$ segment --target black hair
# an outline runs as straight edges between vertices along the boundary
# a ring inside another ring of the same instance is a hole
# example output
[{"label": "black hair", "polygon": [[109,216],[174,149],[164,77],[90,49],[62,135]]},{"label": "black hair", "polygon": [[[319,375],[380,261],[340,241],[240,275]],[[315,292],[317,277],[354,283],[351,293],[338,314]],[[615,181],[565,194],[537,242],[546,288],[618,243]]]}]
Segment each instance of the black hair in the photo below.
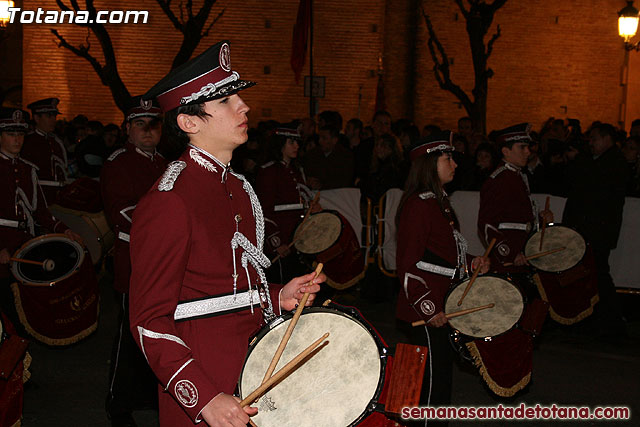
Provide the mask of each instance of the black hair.
[{"label": "black hair", "polygon": [[204,119],[210,116],[205,110],[204,103],[197,103],[184,106],[180,106],[165,113],[164,128],[163,133],[166,132],[170,139],[174,140],[173,142],[178,144],[184,150],[189,142],[189,135],[180,128],[177,122],[177,117],[182,114],[199,117]]}]

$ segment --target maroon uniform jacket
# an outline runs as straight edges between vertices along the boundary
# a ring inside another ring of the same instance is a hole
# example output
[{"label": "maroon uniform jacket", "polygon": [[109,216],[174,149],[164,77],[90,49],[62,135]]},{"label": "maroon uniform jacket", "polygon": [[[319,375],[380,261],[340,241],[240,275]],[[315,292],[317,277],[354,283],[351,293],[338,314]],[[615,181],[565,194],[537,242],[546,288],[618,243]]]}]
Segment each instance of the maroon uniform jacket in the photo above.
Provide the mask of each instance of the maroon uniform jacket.
[{"label": "maroon uniform jacket", "polygon": [[[265,308],[261,310],[255,286],[265,277],[262,269],[270,263],[262,252],[264,240],[264,219],[257,197],[244,177],[235,174],[207,152],[191,147],[175,162],[170,163],[163,177],[139,202],[135,211],[131,233],[131,249],[132,271],[130,286],[130,321],[132,332],[166,393],[159,393],[160,424],[168,426],[190,426],[200,418],[200,412],[209,401],[221,392],[232,394],[236,386],[248,346],[248,340],[263,324],[263,314],[271,315],[269,308],[273,300],[273,310],[278,314],[280,285],[272,285],[269,292],[260,292],[260,298]],[[230,305],[242,302],[242,295],[253,302],[252,309],[247,302],[244,309],[229,309]],[[212,315],[218,309],[226,311]]]},{"label": "maroon uniform jacket", "polygon": [[480,193],[480,205],[478,219],[478,226],[480,234],[484,237],[487,244],[492,238],[496,238],[496,244],[490,255],[492,262],[492,269],[499,271],[509,271],[501,265],[507,262],[512,262],[517,254],[523,251],[527,239],[532,229],[535,225],[536,215],[534,206],[530,196],[527,178],[517,167],[508,163],[502,163],[483,184]]},{"label": "maroon uniform jacket", "polygon": [[[11,255],[24,243],[35,236],[36,226],[40,226],[48,231],[62,233],[68,228],[61,222],[56,220],[47,209],[37,178],[37,166],[19,157],[12,158],[0,152],[0,204],[0,249],[7,248]],[[8,275],[8,271],[4,265],[0,276]]]},{"label": "maroon uniform jacket", "polygon": [[47,201],[50,204],[54,202],[60,188],[66,184],[66,173],[68,165],[67,159],[66,150],[61,140],[56,136],[52,134],[47,134],[37,129],[26,135],[21,152],[21,157],[35,164],[38,168],[38,177]]},{"label": "maroon uniform jacket", "polygon": [[435,314],[444,310],[444,299],[452,283],[461,277],[461,273],[466,278],[468,261],[466,253],[462,254],[460,263],[458,257],[460,240],[464,240],[454,228],[453,215],[446,199],[445,200],[447,212],[443,214],[433,192],[417,193],[407,199],[401,211],[397,234],[397,251],[396,258],[397,272],[401,287],[398,299],[396,316],[401,320],[411,322],[422,319],[428,322]]},{"label": "maroon uniform jacket", "polygon": [[300,190],[299,185],[304,184],[304,178],[301,172],[296,168],[279,161],[280,162],[270,162],[262,166],[258,172],[256,180],[256,192],[262,205],[265,219],[266,242],[270,251],[274,252],[280,245],[290,243],[294,231],[304,215],[303,200]]},{"label": "maroon uniform jacket", "polygon": [[107,160],[102,168],[100,182],[105,215],[113,228],[116,238],[114,252],[115,271],[114,276],[114,288],[120,292],[128,292],[131,267],[130,262],[129,245],[131,224],[133,213],[139,200],[153,185],[164,172],[167,165],[166,160],[158,153],[151,156],[128,142],[125,147],[114,152]]}]

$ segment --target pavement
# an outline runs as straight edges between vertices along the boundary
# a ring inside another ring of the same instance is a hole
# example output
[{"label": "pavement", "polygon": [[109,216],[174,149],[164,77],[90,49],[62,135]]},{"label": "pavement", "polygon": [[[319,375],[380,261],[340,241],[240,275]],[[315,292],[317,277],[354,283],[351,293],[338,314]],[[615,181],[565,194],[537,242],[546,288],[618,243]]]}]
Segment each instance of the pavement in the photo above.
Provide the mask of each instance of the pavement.
[{"label": "pavement", "polygon": [[[499,399],[490,393],[475,368],[463,361],[458,361],[454,366],[452,406],[494,406],[499,404],[517,406],[523,403],[532,406],[536,404],[588,407],[607,406],[625,406],[631,409],[631,421],[601,421],[597,420],[544,422],[540,421],[522,421],[519,425],[542,426],[550,425],[573,426],[640,426],[640,295],[621,295],[628,328],[629,337],[619,342],[601,341],[594,336],[593,327],[587,320],[571,327],[561,326],[549,320],[536,341],[531,385],[511,399]],[[101,298],[99,327],[93,335],[74,345],[62,348],[54,348],[32,341],[29,350],[33,358],[30,381],[25,385],[23,427],[59,427],[110,426],[104,407],[107,388],[112,343],[116,332],[117,304],[110,286],[111,275],[103,271],[100,275]],[[404,339],[395,329],[395,304],[391,292],[382,300],[374,301],[361,297],[366,289],[355,288],[330,294],[336,302],[358,307],[390,346]],[[448,424],[453,427],[482,426],[510,426],[517,422],[503,420],[499,421],[452,421]],[[154,427],[158,425],[157,413],[150,409],[133,413],[139,426]],[[367,282],[360,286],[372,286]]]}]

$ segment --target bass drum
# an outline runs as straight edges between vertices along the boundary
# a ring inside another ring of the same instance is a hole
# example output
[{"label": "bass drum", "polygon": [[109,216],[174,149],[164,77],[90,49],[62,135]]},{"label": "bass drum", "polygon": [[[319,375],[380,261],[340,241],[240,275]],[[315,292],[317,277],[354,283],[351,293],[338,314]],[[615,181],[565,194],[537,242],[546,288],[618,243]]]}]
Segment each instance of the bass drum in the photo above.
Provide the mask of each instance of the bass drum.
[{"label": "bass drum", "polygon": [[573,324],[587,317],[593,312],[593,308],[599,300],[596,267],[591,247],[577,231],[565,226],[555,224],[546,227],[542,248],[540,249],[541,230],[535,233],[528,239],[525,248],[525,255],[529,256],[538,253],[564,247],[564,250],[533,259],[529,261],[537,270],[533,276],[533,280],[543,300],[548,302],[550,306],[549,310],[551,318],[560,323],[568,325]]},{"label": "bass drum", "polygon": [[[314,355],[303,365],[261,397],[255,405],[260,410],[253,420],[261,427],[290,427],[309,426],[320,427],[355,426],[364,420],[366,425],[378,425],[365,422],[376,407],[384,384],[387,348],[375,332],[364,322],[354,317],[357,312],[325,307],[305,308],[274,372],[276,372],[314,341],[325,333],[330,332],[329,343]],[[287,314],[277,319],[263,329],[251,342],[239,382],[240,397],[244,398],[259,386],[293,315]]]},{"label": "bass drum", "polygon": [[29,240],[15,253],[14,257],[41,262],[47,259],[53,260],[54,268],[50,271],[45,271],[42,267],[30,264],[13,262],[11,267],[14,277],[20,282],[11,284],[19,319],[28,333],[38,340],[46,344],[55,346],[72,344],[91,334],[97,327],[99,300],[99,292],[96,274],[89,257],[85,256],[84,249],[77,243],[69,239],[63,234],[49,234]]},{"label": "bass drum", "polygon": [[365,261],[364,256],[352,227],[346,219],[336,211],[327,210],[310,215],[308,219],[298,226],[294,234],[294,245],[298,252],[306,256],[306,260],[312,259],[312,267],[321,262],[324,264],[323,271],[327,277],[327,282],[331,287],[339,290],[348,288],[354,285],[364,277],[365,269]]}]

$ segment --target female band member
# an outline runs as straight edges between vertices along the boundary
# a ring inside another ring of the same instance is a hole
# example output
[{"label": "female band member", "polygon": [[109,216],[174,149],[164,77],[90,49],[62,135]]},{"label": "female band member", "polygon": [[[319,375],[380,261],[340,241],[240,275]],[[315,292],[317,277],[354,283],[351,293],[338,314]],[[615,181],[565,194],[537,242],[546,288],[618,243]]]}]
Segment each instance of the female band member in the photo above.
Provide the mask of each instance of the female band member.
[{"label": "female band member", "polygon": [[[451,132],[447,131],[430,135],[418,143],[410,152],[411,166],[396,218],[397,226],[397,271],[401,287],[398,299],[397,314],[400,329],[407,333],[412,343],[429,347],[430,369],[426,368],[420,405],[440,406],[449,404],[451,394],[452,354],[448,341],[447,320],[444,313],[444,298],[452,283],[467,277],[472,270],[479,269],[482,274],[489,270],[489,260],[485,257],[476,257],[469,263],[470,258],[466,255],[467,243],[460,233],[458,220],[442,187],[453,179],[457,165],[452,158]],[[410,321],[423,320],[427,322],[425,328],[411,328]]]}]

